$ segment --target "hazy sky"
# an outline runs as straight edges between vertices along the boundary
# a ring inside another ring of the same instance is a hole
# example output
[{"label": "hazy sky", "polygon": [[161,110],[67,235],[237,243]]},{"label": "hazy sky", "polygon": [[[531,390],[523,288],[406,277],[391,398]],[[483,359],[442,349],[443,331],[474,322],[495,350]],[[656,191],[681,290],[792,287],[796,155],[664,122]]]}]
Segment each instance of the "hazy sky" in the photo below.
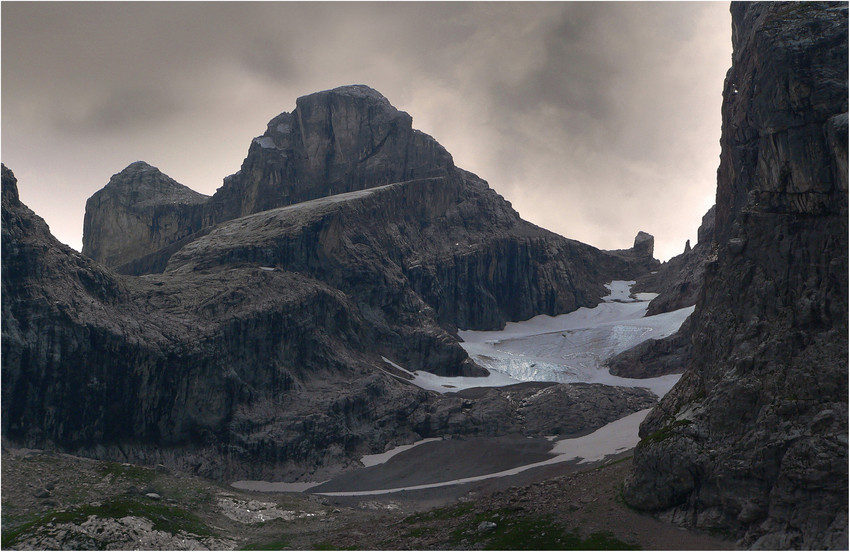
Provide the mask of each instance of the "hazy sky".
[{"label": "hazy sky", "polygon": [[59,3],[2,2],[2,161],[18,176],[21,199],[46,220],[58,239],[80,250],[85,200],[132,161],[144,160],[196,191],[212,195],[226,176],[238,171],[252,138],[263,133],[267,122],[279,113],[293,110],[298,96],[347,84],[367,84],[384,94],[394,106],[412,115],[414,127],[431,135],[453,155],[456,165],[482,176],[528,220],[563,235],[606,249],[629,247],[639,229],[656,235],[656,256],[664,260],[682,251],[686,238],[694,242],[701,216],[713,204],[719,153],[721,90],[731,59],[731,25],[727,2],[378,3],[206,2]]}]

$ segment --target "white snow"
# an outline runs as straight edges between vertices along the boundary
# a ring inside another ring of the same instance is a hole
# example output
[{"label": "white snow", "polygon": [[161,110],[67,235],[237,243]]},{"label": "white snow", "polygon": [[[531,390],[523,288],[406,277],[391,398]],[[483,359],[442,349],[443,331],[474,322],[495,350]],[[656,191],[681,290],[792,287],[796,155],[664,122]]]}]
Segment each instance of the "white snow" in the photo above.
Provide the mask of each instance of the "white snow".
[{"label": "white snow", "polygon": [[429,442],[443,440],[440,438],[427,438],[407,445],[401,445],[379,454],[369,455],[362,456],[360,460],[364,467],[369,467],[385,463],[394,456],[400,453],[425,443]]},{"label": "white snow", "polygon": [[491,371],[490,375],[483,377],[466,377],[462,376],[456,377],[439,376],[425,371],[418,371],[410,372],[385,357],[381,357],[385,362],[411,376],[412,380],[405,380],[421,388],[441,393],[454,392],[475,387],[498,387],[520,383],[522,380],[515,379],[504,373]]},{"label": "white snow", "polygon": [[650,317],[644,317],[650,299],[658,295],[646,293],[630,297],[629,289],[634,282],[615,281],[606,286],[612,292],[595,308],[581,308],[571,313],[554,317],[542,315],[523,322],[508,323],[503,331],[462,331],[458,333],[464,341],[461,345],[476,362],[491,371],[491,377],[497,373],[519,381],[553,381],[563,383],[582,382],[648,388],[661,397],[679,380],[679,374],[646,379],[635,379],[612,376],[604,366],[606,360],[650,338],[663,338],[675,332],[695,308],[691,307]]},{"label": "white snow", "polygon": [[638,435],[639,426],[651,409],[645,409],[611,423],[584,437],[560,440],[551,451],[557,455],[546,460],[493,473],[435,483],[394,488],[363,491],[317,492],[323,496],[369,496],[450,486],[480,481],[487,479],[514,475],[530,469],[568,461],[579,460],[579,464],[603,460],[606,456],[619,453],[634,447],[639,440]]},{"label": "white snow", "polygon": [[231,482],[232,487],[242,490],[264,492],[302,492],[327,482],[328,481],[316,482],[297,482],[293,483],[261,481],[245,480]]},{"label": "white snow", "polygon": [[276,146],[272,137],[266,136],[261,136],[254,138],[254,141],[259,144],[262,148],[267,149],[275,149]]}]

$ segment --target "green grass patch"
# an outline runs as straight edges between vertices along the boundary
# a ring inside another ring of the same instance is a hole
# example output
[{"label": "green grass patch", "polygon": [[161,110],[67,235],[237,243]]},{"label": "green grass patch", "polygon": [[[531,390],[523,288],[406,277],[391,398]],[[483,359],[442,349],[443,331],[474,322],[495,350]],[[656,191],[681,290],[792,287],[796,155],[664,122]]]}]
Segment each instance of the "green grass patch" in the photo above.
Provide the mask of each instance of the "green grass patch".
[{"label": "green grass patch", "polygon": [[404,534],[403,538],[419,538],[432,533],[436,530],[430,527],[417,527],[410,530]]},{"label": "green grass patch", "polygon": [[138,484],[149,484],[153,482],[157,475],[154,469],[133,465],[126,465],[115,462],[102,462],[99,467],[100,473],[105,477],[111,474],[114,479],[124,479],[129,480]]},{"label": "green grass patch", "polygon": [[49,523],[71,523],[78,524],[85,521],[92,515],[102,518],[117,519],[128,516],[142,517],[152,521],[154,530],[160,530],[175,534],[182,530],[200,536],[209,536],[213,534],[209,527],[192,513],[178,508],[144,499],[126,498],[117,498],[98,506],[87,505],[68,511],[51,512],[11,530],[2,533],[2,548],[11,547],[22,537],[35,531]]},{"label": "green grass patch", "polygon": [[240,550],[280,550],[290,546],[290,541],[288,535],[281,535],[274,539],[250,543],[240,548]]},{"label": "green grass patch", "polygon": [[661,442],[671,437],[677,428],[684,427],[692,424],[691,420],[684,419],[682,420],[676,420],[647,436],[639,442],[639,446],[647,444]]},{"label": "green grass patch", "polygon": [[[503,509],[477,515],[462,525],[451,534],[450,544],[454,546],[458,545],[471,546],[483,543],[485,550],[629,550],[638,549],[635,545],[619,540],[609,533],[604,532],[594,533],[585,539],[575,530],[568,531],[549,516],[516,515],[512,510]],[[484,532],[478,532],[478,525],[485,520],[497,524],[494,529]]]}]

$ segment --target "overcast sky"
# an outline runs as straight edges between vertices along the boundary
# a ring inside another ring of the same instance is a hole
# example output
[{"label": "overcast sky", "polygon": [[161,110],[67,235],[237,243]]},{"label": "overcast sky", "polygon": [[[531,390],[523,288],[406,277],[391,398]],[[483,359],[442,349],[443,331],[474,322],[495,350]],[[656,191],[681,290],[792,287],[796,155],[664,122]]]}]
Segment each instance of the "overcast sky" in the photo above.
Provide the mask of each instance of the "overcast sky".
[{"label": "overcast sky", "polygon": [[528,220],[563,235],[606,249],[630,247],[639,229],[656,235],[656,256],[663,260],[682,251],[686,238],[694,242],[701,217],[713,203],[719,154],[721,90],[731,59],[731,25],[727,2],[412,3],[170,2],[95,3],[2,2],[2,160],[17,176],[22,200],[46,220],[58,239],[80,250],[85,200],[132,161],[144,160],[196,191],[212,195],[226,176],[238,171],[252,138],[263,133],[270,118],[294,109],[296,97],[346,84],[368,84],[413,117],[413,126],[431,135],[453,155],[456,165],[482,176]]}]

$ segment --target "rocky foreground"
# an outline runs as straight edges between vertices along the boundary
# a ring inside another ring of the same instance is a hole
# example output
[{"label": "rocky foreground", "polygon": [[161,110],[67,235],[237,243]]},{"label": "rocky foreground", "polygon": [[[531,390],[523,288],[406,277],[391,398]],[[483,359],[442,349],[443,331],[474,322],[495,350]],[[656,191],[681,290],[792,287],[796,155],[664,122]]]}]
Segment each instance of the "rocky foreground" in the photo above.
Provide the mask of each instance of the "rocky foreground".
[{"label": "rocky foreground", "polygon": [[53,453],[6,448],[2,458],[3,514],[2,545],[4,549],[144,549],[156,550],[253,549],[303,550],[332,549],[390,550],[489,549],[734,549],[734,544],[717,536],[685,531],[629,509],[621,498],[621,484],[631,462],[628,456],[599,466],[583,467],[564,465],[531,481],[508,481],[497,487],[485,482],[459,490],[459,501],[452,497],[384,495],[343,500],[297,493],[255,493],[242,491],[166,470],[93,460]]}]

